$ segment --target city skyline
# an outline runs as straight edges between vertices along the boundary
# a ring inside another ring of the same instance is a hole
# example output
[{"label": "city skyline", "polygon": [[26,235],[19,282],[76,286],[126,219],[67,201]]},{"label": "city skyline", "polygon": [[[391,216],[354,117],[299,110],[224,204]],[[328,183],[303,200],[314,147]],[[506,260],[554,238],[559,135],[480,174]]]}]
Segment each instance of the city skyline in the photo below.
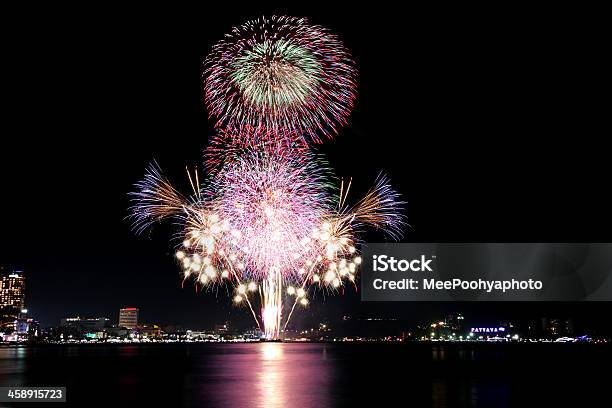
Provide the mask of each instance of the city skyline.
[{"label": "city skyline", "polygon": [[[295,325],[284,330],[282,335],[283,341],[353,341],[364,342],[441,341],[459,342],[463,341],[510,342],[608,342],[609,325],[603,330],[587,326],[580,319],[576,322],[573,317],[559,316],[539,317],[533,314],[528,318],[492,319],[484,320],[479,317],[467,317],[462,313],[452,312],[430,322],[411,322],[403,319],[383,317],[354,317],[344,314],[341,319],[318,318],[318,322]],[[35,317],[24,308],[24,281],[23,271],[16,273],[3,268],[4,272],[0,277],[2,284],[0,290],[3,337],[5,342],[29,343],[145,341],[203,341],[207,342],[242,341],[255,341],[264,335],[261,330],[253,326],[248,327],[237,325],[228,320],[205,328],[183,327],[179,325],[159,325],[154,322],[138,320],[140,309],[136,307],[123,307],[118,310],[117,319],[110,319],[104,316],[74,316],[62,318],[59,325],[41,327]]]},{"label": "city skyline", "polygon": [[[331,327],[345,327],[339,331],[335,330],[334,334],[355,336],[357,332],[363,337],[391,335],[396,336],[409,331],[422,333],[420,339],[430,340],[429,331],[438,332],[436,326],[452,328],[454,333],[460,332],[459,327],[472,326],[471,333],[464,333],[466,340],[470,340],[466,334],[490,335],[483,327],[514,327],[514,333],[518,336],[532,338],[538,335],[553,339],[576,335],[605,337],[612,333],[611,328],[607,321],[594,321],[579,314],[562,311],[558,309],[550,310],[547,315],[531,312],[526,315],[507,314],[484,317],[477,309],[474,316],[466,317],[459,307],[455,307],[450,313],[447,309],[432,320],[432,325],[423,317],[403,318],[396,315],[383,314],[357,315],[344,314],[340,316],[325,314],[311,314],[310,319],[303,319],[291,325],[284,331],[283,336],[292,336],[310,327],[325,324]],[[12,296],[9,302],[5,302],[0,305],[5,336],[10,336],[11,329],[21,333],[31,333],[29,326],[40,336],[40,329],[67,328],[104,332],[108,329],[111,333],[127,335],[133,330],[146,332],[153,330],[159,335],[167,331],[186,331],[193,330],[211,333],[217,332],[219,326],[227,327],[231,325],[234,333],[239,332],[249,333],[257,329],[249,319],[237,318],[219,321],[214,321],[203,324],[189,325],[174,322],[161,322],[153,316],[146,320],[139,318],[140,307],[120,307],[115,310],[116,318],[99,315],[68,313],[57,322],[42,325],[38,322],[36,314],[24,308],[25,291],[22,283],[19,287],[19,298]],[[15,283],[5,284],[9,279],[19,278],[19,282],[25,282],[24,271],[17,273],[3,266],[3,273],[0,278],[3,284],[0,288],[0,298],[6,301],[12,295]],[[371,322],[379,322],[377,326],[372,326]],[[412,336],[416,341],[420,338]]]},{"label": "city skyline", "polygon": [[[391,309],[395,302],[384,302],[366,303],[367,307],[363,307],[358,293],[348,296],[349,307],[336,313],[336,308],[341,309],[343,302],[337,299],[331,311],[327,309],[332,298],[328,298],[327,302],[313,303],[304,315],[287,328],[292,329],[321,321],[338,321],[347,316],[351,316],[357,320],[387,319],[404,321],[405,327],[416,326],[429,318],[435,320],[436,316],[467,312],[483,323],[494,324],[499,321],[512,320],[525,322],[529,320],[569,318],[580,322],[581,328],[607,335],[612,334],[612,329],[603,317],[607,311],[605,302],[558,302],[526,303],[532,307],[516,307],[516,302],[496,302],[494,307],[483,308],[481,303],[459,302],[430,302],[426,314],[419,310],[411,310],[407,312],[405,307]],[[32,317],[36,318],[42,327],[55,327],[59,321],[69,317],[94,318],[109,318],[120,326],[120,316],[123,310],[129,311],[136,310],[137,317],[141,312],[141,307],[133,307],[134,303],[118,304],[114,302],[110,309],[102,308],[93,303],[86,303],[78,310],[70,309],[60,312],[56,320],[40,319],[39,311],[25,303],[28,286],[22,293],[21,301]],[[253,327],[253,321],[238,309],[229,309],[226,314],[221,314],[214,318],[202,319],[182,319],[180,314],[174,319],[155,314],[154,310],[144,309],[144,315],[136,320],[163,326],[178,326],[201,330],[207,330],[217,325],[219,321],[233,321],[235,326],[246,329]],[[4,276],[15,275],[13,269],[3,266]],[[19,269],[19,278],[25,281],[28,272]],[[16,317],[22,308],[13,309]],[[402,302],[408,304],[420,304],[425,302]]]}]

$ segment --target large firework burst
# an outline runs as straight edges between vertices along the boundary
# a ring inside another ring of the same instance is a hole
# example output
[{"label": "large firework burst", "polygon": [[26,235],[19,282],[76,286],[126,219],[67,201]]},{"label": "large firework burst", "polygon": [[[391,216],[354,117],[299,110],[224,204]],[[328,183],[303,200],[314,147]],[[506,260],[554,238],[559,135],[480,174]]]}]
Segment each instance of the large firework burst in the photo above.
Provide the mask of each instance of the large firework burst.
[{"label": "large firework burst", "polygon": [[[359,232],[366,226],[374,226],[395,235],[403,223],[398,195],[381,176],[370,191],[353,205],[345,204],[351,182],[341,184],[340,194],[332,194],[326,174],[312,157],[291,154],[271,155],[264,150],[246,149],[242,154],[226,164],[200,187],[195,176],[190,176],[194,190],[191,196],[180,194],[165,178],[156,164],[151,165],[143,181],[137,184],[132,212],[135,231],[142,231],[156,222],[169,218],[179,221],[181,242],[176,254],[185,279],[193,278],[202,287],[219,284],[230,284],[234,289],[234,302],[248,306],[257,324],[263,323],[263,330],[268,338],[278,338],[280,331],[288,322],[297,304],[306,307],[310,291],[319,288],[337,290],[348,282],[353,284],[358,265],[362,262],[356,247]],[[290,308],[284,308],[285,298],[291,298]],[[261,313],[256,313],[254,307],[259,302]]]},{"label": "large firework burst", "polygon": [[306,19],[282,16],[273,16],[250,21],[234,28],[223,40],[216,44],[205,62],[204,84],[206,105],[218,128],[230,127],[240,129],[247,126],[275,131],[291,131],[317,142],[323,137],[332,137],[342,125],[346,124],[347,118],[353,107],[356,94],[356,71],[350,55],[338,38],[323,27],[310,24]]}]

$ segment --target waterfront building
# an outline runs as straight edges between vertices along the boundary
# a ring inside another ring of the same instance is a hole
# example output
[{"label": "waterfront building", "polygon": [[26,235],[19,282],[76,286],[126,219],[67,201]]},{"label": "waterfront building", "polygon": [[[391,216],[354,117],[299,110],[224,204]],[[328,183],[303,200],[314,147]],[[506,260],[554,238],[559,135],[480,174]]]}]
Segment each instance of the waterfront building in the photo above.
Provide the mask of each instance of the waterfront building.
[{"label": "waterfront building", "polygon": [[139,309],[134,307],[124,308],[120,309],[119,316],[119,326],[124,327],[130,329],[134,329],[138,327],[138,319]]},{"label": "waterfront building", "polygon": [[23,271],[10,271],[6,268],[0,268],[0,309],[3,315],[11,315],[16,318],[19,313],[25,306],[25,276]]},{"label": "waterfront building", "polygon": [[104,317],[92,318],[82,318],[78,316],[76,317],[72,317],[64,318],[60,320],[60,328],[74,329],[78,331],[85,332],[90,331],[92,332],[101,330],[108,326],[109,326],[109,319]]}]

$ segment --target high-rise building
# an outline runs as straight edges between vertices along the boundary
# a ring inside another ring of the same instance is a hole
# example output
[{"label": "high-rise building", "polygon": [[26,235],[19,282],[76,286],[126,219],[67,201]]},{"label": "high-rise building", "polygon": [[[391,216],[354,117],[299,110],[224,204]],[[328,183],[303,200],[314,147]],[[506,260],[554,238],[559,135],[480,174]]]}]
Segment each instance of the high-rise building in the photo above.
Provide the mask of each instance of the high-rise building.
[{"label": "high-rise building", "polygon": [[8,268],[0,267],[0,314],[3,316],[17,316],[25,306],[25,274],[21,271],[9,271]]},{"label": "high-rise building", "polygon": [[119,326],[131,329],[137,328],[138,324],[138,317],[139,309],[132,307],[130,308],[124,308],[120,309],[119,318]]}]

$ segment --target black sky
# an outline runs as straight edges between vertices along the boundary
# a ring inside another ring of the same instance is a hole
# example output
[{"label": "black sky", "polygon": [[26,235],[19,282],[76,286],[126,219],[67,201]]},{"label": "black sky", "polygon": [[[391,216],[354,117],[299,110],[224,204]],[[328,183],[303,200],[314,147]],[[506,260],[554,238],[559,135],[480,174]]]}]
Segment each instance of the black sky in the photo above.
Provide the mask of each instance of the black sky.
[{"label": "black sky", "polygon": [[[371,183],[379,170],[385,169],[408,202],[406,241],[561,242],[611,241],[612,231],[608,110],[603,103],[609,96],[603,82],[608,57],[601,47],[602,28],[587,15],[556,10],[493,10],[484,18],[470,10],[440,10],[346,9],[252,6],[247,10],[234,5],[223,11],[206,10],[177,12],[165,9],[77,10],[21,10],[7,15],[4,86],[5,112],[0,165],[2,224],[0,236],[0,263],[26,270],[28,282],[27,306],[45,325],[53,325],[67,315],[116,317],[120,306],[140,306],[144,320],[206,328],[228,317],[249,317],[232,307],[226,297],[197,294],[191,284],[182,288],[165,227],[155,229],[149,238],[135,237],[127,224],[128,193],[154,157],[176,181],[183,181],[185,165],[197,165],[211,129],[202,101],[201,63],[213,43],[233,26],[255,16],[274,13],[304,16],[337,32],[352,52],[360,70],[359,98],[349,126],[322,148],[340,176],[352,175],[362,189]],[[358,293],[314,303],[307,315],[332,317],[344,314],[402,316],[416,320],[433,318],[443,311],[460,310],[485,317],[517,314],[586,316],[595,320],[609,311],[609,304],[360,304]]]}]

